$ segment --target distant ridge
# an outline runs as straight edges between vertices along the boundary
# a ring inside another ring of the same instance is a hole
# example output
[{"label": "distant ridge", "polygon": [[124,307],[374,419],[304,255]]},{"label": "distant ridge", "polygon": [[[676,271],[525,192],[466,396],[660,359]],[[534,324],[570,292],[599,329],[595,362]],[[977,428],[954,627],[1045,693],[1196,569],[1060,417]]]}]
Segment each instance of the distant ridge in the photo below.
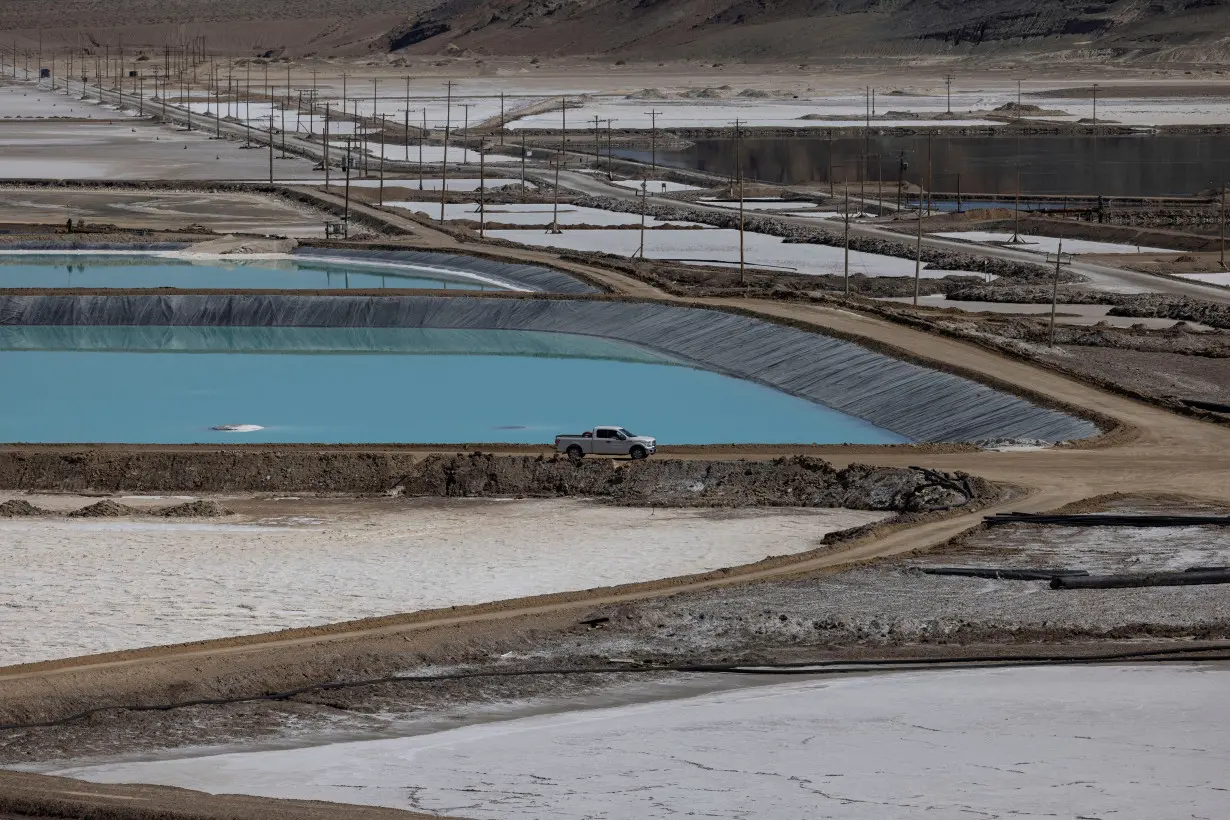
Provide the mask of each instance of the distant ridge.
[{"label": "distant ridge", "polygon": [[224,50],[235,55],[358,56],[378,54],[554,57],[587,55],[643,61],[706,60],[827,63],[860,59],[1058,60],[1177,64],[1209,63],[1230,58],[1230,0],[1112,0],[1075,3],[1070,0],[270,0],[261,3],[250,0],[6,0],[0,6],[0,48],[29,47],[42,32],[44,47],[119,47],[158,49],[187,37],[206,36],[210,51]]}]

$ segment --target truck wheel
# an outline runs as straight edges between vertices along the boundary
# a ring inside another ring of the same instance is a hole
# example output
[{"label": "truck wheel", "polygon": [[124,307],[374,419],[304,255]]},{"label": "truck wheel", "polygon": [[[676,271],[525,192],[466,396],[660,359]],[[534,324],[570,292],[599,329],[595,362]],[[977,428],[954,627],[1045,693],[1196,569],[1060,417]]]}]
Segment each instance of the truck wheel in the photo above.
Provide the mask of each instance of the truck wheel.
[{"label": "truck wheel", "polygon": [[576,460],[583,458],[584,454],[583,449],[578,445],[574,444],[567,447],[566,453],[571,459]]},{"label": "truck wheel", "polygon": [[635,445],[629,450],[629,455],[632,460],[638,460],[645,459],[648,454],[646,449],[640,445]]}]

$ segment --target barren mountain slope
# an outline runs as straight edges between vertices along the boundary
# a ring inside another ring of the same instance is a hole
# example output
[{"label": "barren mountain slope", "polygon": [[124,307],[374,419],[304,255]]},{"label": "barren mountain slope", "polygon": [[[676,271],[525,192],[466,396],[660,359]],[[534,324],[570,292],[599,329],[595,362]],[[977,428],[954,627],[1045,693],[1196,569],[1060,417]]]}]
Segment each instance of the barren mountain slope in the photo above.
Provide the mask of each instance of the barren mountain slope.
[{"label": "barren mountain slope", "polygon": [[659,60],[680,58],[818,62],[845,57],[940,55],[977,58],[1044,54],[1062,58],[1201,62],[1226,58],[1229,48],[1223,35],[1230,23],[1230,0],[1112,0],[1075,3],[1070,0],[267,0],[58,0],[54,3],[7,0],[0,7],[0,29],[13,32],[27,44],[35,40],[41,27],[44,44],[117,45],[121,37],[127,45],[154,48],[205,34],[210,51],[223,49],[239,54],[267,50],[296,54],[440,53],[462,49],[478,54],[548,56],[586,54]]}]

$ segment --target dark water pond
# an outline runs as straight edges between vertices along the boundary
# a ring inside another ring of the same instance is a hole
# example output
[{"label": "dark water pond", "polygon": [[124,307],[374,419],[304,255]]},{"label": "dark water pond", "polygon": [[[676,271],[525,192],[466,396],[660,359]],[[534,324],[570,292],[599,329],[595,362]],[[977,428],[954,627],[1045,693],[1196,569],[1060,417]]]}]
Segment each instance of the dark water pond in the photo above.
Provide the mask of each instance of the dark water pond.
[{"label": "dark water pond", "polygon": [[[916,185],[926,178],[930,166],[931,190],[947,192],[961,191],[985,194],[1013,194],[1017,188],[1018,168],[1022,193],[1038,195],[1175,196],[1211,190],[1230,178],[1230,135],[1036,136],[915,136],[852,138],[811,137],[744,140],[742,165],[746,178],[781,184],[818,183],[883,179],[887,185],[897,180],[899,165],[904,162],[903,180]],[[701,140],[680,151],[658,151],[658,163],[730,176],[734,170],[734,148],[732,140]],[[624,155],[648,162],[648,152],[624,151]]]}]

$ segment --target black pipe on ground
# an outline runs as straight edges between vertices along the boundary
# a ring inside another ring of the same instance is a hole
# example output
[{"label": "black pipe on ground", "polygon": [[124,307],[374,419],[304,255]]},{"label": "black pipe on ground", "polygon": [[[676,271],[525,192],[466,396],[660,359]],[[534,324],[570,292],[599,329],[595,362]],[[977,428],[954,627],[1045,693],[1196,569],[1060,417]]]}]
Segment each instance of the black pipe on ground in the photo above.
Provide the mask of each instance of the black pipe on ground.
[{"label": "black pipe on ground", "polygon": [[1098,576],[1056,576],[1050,580],[1050,589],[1107,589],[1218,584],[1230,583],[1230,570],[1220,569],[1191,571],[1143,573]]},{"label": "black pipe on ground", "polygon": [[1230,516],[1199,515],[1095,514],[1037,514],[1013,512],[985,517],[984,521],[987,526],[1000,526],[1010,524],[1029,524],[1078,527],[1103,526],[1138,527],[1226,526],[1230,526]]},{"label": "black pipe on ground", "polygon": [[964,567],[920,567],[920,571],[928,575],[943,576],[970,577],[997,580],[1049,581],[1056,577],[1089,576],[1088,572],[1084,570],[1051,569],[998,568]]}]

